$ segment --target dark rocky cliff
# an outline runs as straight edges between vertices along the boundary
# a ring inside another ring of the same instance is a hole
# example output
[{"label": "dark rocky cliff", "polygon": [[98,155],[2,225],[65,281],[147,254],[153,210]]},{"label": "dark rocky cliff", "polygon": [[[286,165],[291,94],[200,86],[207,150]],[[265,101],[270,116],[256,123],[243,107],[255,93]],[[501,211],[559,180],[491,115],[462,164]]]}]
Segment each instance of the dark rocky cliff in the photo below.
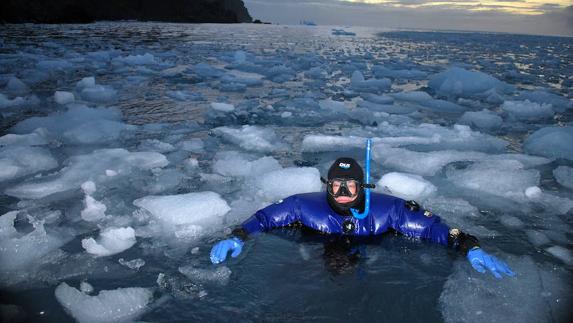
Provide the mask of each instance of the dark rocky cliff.
[{"label": "dark rocky cliff", "polygon": [[251,22],[252,20],[242,0],[30,0],[26,1],[18,0],[1,0],[0,5],[0,22],[11,23],[33,22],[38,23],[86,23],[104,20],[129,20],[201,23],[226,23]]}]

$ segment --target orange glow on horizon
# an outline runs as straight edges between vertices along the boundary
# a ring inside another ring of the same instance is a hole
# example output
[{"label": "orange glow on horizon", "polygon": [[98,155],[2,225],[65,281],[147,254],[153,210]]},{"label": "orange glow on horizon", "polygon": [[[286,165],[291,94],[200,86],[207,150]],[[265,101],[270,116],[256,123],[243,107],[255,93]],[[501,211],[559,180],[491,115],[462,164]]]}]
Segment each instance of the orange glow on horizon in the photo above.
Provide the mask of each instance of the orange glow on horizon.
[{"label": "orange glow on horizon", "polygon": [[526,15],[537,15],[547,13],[552,8],[544,8],[544,5],[550,3],[556,5],[554,9],[561,9],[573,5],[573,0],[534,0],[512,1],[495,1],[487,0],[481,1],[477,0],[455,1],[419,1],[416,4],[416,1],[401,3],[400,0],[343,0],[349,2],[371,4],[380,4],[388,7],[405,8],[435,8],[442,7],[445,9],[464,9],[470,11],[497,11],[515,14]]}]

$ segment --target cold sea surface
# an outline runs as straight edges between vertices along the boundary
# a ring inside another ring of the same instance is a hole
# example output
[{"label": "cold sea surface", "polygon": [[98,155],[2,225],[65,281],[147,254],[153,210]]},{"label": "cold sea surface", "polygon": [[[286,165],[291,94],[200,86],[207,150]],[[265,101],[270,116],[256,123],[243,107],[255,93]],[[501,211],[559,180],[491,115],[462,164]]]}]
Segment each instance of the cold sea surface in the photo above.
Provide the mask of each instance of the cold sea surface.
[{"label": "cold sea surface", "polygon": [[[3,25],[0,29],[0,307],[3,320],[39,322],[185,321],[202,322],[565,322],[571,319],[573,251],[573,38],[500,34],[386,30],[371,28],[315,26],[181,24],[121,22],[83,25]],[[214,266],[209,259],[210,247],[257,210],[296,193],[325,191],[320,180],[336,157],[351,156],[363,163],[365,138],[373,139],[372,175],[375,191],[417,201],[449,225],[477,236],[483,249],[506,262],[518,275],[501,279],[474,271],[464,256],[439,245],[393,233],[366,239],[327,236],[293,226],[249,237],[241,255]]]}]

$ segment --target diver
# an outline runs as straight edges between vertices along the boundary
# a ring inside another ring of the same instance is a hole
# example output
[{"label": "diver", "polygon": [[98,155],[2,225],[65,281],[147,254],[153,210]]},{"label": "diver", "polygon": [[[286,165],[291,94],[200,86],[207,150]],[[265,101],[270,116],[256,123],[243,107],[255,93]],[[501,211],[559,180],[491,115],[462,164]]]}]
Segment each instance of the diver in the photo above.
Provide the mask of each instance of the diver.
[{"label": "diver", "polygon": [[456,228],[451,228],[441,222],[440,217],[427,210],[422,209],[418,203],[379,193],[369,192],[375,186],[369,183],[370,157],[370,140],[368,140],[366,155],[366,182],[362,168],[354,159],[345,157],[338,158],[328,170],[327,179],[320,178],[326,184],[327,192],[320,192],[297,194],[279,201],[258,211],[232,232],[232,236],[215,244],[210,253],[211,263],[218,264],[225,260],[230,250],[232,257],[236,257],[241,253],[244,242],[251,235],[276,228],[296,225],[305,227],[321,233],[335,236],[366,237],[376,236],[392,230],[409,237],[424,239],[455,249],[465,255],[475,270],[483,274],[488,270],[497,278],[502,278],[502,274],[509,276],[516,275],[505,262],[485,252],[480,246],[477,238]]}]

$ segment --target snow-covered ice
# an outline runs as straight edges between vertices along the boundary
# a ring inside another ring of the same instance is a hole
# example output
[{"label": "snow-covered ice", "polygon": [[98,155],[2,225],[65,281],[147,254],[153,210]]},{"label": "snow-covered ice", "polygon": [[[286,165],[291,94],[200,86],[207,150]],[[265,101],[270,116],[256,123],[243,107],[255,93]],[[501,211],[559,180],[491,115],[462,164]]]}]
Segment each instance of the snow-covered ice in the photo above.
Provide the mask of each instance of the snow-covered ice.
[{"label": "snow-covered ice", "polygon": [[382,176],[382,178],[376,183],[377,189],[392,195],[400,197],[407,200],[423,200],[435,193],[437,189],[432,183],[424,179],[422,176],[411,174],[395,172],[391,172]]},{"label": "snow-covered ice", "polygon": [[564,166],[560,166],[553,170],[553,174],[558,183],[568,188],[573,189],[573,169],[572,167]]},{"label": "snow-covered ice", "polygon": [[58,301],[74,318],[80,322],[121,322],[132,321],[136,319],[148,309],[148,304],[153,300],[153,294],[150,289],[137,287],[121,288],[113,290],[102,290],[97,295],[91,296],[83,293],[77,289],[63,282],[55,290],[55,296]]},{"label": "snow-covered ice", "polygon": [[573,161],[573,145],[570,144],[573,142],[573,127],[569,126],[570,127],[545,127],[536,131],[526,139],[523,145],[526,152],[530,154],[544,156],[550,158],[565,158]]},{"label": "snow-covered ice", "polygon": [[250,151],[266,152],[270,152],[284,149],[284,145],[280,139],[272,129],[255,126],[245,125],[237,129],[229,127],[219,127],[212,130],[215,134],[222,136],[226,140],[243,148]]},{"label": "snow-covered ice", "polygon": [[97,240],[97,241],[93,238],[87,238],[82,240],[81,245],[87,252],[96,256],[108,256],[120,253],[132,247],[136,242],[135,233],[134,229],[130,227],[120,228],[111,227],[101,231]]},{"label": "snow-covered ice", "polygon": [[104,182],[114,178],[107,176],[107,171],[112,170],[124,176],[128,176],[134,169],[145,170],[166,166],[168,162],[165,156],[161,154],[153,152],[130,152],[124,149],[101,149],[85,155],[80,155],[71,157],[66,164],[68,165],[56,173],[38,179],[34,179],[14,186],[6,190],[6,194],[17,197],[27,199],[39,199],[55,193],[68,191],[79,188],[85,181],[92,180],[96,182]]}]

